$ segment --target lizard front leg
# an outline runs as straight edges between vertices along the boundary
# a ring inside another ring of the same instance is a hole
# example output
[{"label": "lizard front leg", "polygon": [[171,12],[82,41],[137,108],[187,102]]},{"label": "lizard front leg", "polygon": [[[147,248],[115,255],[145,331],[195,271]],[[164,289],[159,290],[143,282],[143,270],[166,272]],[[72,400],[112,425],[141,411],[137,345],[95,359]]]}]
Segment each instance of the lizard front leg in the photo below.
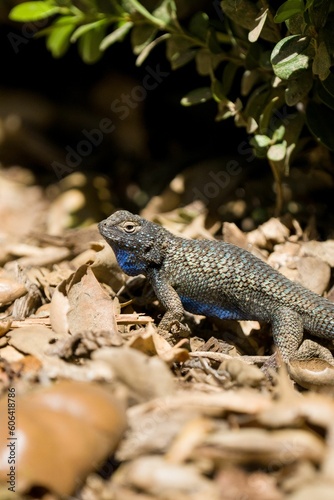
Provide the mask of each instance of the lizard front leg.
[{"label": "lizard front leg", "polygon": [[179,334],[181,336],[189,336],[189,329],[184,325],[181,322],[184,316],[184,309],[180,297],[172,286],[154,269],[148,273],[148,277],[152,285],[156,295],[159,301],[166,310],[165,314],[159,324],[159,328],[166,331]]}]

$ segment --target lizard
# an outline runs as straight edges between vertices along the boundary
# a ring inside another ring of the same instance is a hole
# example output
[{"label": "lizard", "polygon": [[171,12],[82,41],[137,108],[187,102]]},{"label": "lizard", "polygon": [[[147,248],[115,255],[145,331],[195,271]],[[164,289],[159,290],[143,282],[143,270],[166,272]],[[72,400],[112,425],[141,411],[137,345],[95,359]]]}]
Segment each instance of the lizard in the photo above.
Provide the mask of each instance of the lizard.
[{"label": "lizard", "polygon": [[126,274],[133,276],[141,274],[145,275],[151,284],[158,300],[166,310],[159,324],[160,329],[170,331],[173,324],[182,324],[185,310],[191,313],[231,320],[254,320],[271,324],[273,340],[279,351],[284,362],[295,359],[319,357],[334,365],[332,354],[327,348],[310,339],[303,341],[305,330],[313,336],[330,340],[334,339],[334,303],[297,283],[292,281],[250,252],[230,243],[218,240],[198,239],[187,239],[173,234],[160,225],[124,210],[119,210],[98,224],[100,233],[114,251],[119,265]]}]

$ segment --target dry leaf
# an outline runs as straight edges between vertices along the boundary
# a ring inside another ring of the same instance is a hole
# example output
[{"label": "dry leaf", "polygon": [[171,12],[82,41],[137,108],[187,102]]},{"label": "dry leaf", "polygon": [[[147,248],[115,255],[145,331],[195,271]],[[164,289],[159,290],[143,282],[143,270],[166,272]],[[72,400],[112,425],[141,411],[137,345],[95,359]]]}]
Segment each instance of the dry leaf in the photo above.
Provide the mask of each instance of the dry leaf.
[{"label": "dry leaf", "polygon": [[211,500],[222,500],[216,486],[213,482],[201,475],[197,468],[191,465],[182,465],[170,463],[162,457],[156,456],[141,457],[127,464],[123,464],[118,470],[115,475],[113,483],[117,492],[117,488],[125,485],[152,495],[153,499],[170,500],[178,499],[201,500],[206,497]]},{"label": "dry leaf", "polygon": [[[88,474],[106,459],[115,449],[126,427],[125,412],[120,402],[115,399],[110,392],[95,384],[69,381],[63,381],[50,386],[16,397],[16,430],[17,441],[13,441],[13,446],[17,447],[16,462],[17,477],[15,481],[16,491],[23,492],[34,486],[44,487],[61,495],[71,495]],[[7,394],[0,402],[0,480],[7,480],[9,452],[7,434]]]},{"label": "dry leaf", "polygon": [[240,385],[254,387],[259,385],[265,380],[265,376],[263,372],[256,366],[248,364],[241,359],[235,358],[233,359],[227,359],[222,362],[219,367],[219,371],[222,370],[226,370],[230,374],[232,381],[234,381]]},{"label": "dry leaf", "polygon": [[225,500],[247,499],[248,500],[282,500],[285,498],[278,489],[275,478],[270,476],[264,472],[259,471],[248,473],[240,468],[234,467],[228,467],[228,468],[220,471],[217,479],[221,494],[221,498]]},{"label": "dry leaf", "polygon": [[202,458],[206,457],[220,464],[247,464],[251,466],[260,465],[267,467],[273,466],[280,467],[301,460],[309,460],[316,464],[320,464],[323,459],[326,447],[322,439],[313,434],[308,431],[299,429],[289,429],[270,431],[264,429],[250,428],[244,428],[235,430],[225,429],[211,434],[200,447],[194,450],[193,457]]},{"label": "dry leaf", "polygon": [[0,338],[5,335],[10,330],[12,322],[11,320],[0,320]]},{"label": "dry leaf", "polygon": [[329,281],[330,283],[331,271],[330,266],[325,262],[318,258],[310,256],[305,256],[303,257],[299,257],[297,261],[291,267],[282,267],[278,270],[291,280],[301,283],[305,287],[320,295],[321,295],[328,289]]},{"label": "dry leaf", "polygon": [[[150,322],[145,328],[140,330],[133,335],[127,345],[150,356],[157,355],[170,366],[176,362],[186,362],[189,358],[189,352],[186,348],[182,348],[178,346],[171,346],[167,340],[163,338],[163,336],[157,333],[156,329]],[[185,338],[183,343],[188,343]]]},{"label": "dry leaf", "polygon": [[92,270],[99,281],[107,284],[115,291],[119,290],[126,282],[126,276],[120,268],[117,262],[116,257],[113,251],[109,245],[105,241],[101,244],[103,245],[101,250],[100,246],[95,253],[94,261],[91,265]]},{"label": "dry leaf", "polygon": [[70,306],[66,292],[66,286],[69,279],[66,279],[59,284],[53,294],[52,299],[50,305],[50,319],[52,328],[55,333],[60,334],[69,333],[69,327],[67,314],[69,313]]},{"label": "dry leaf", "polygon": [[96,279],[94,274],[88,265],[84,265],[58,286],[51,302],[50,316],[52,328],[57,332],[62,333],[65,331],[74,335],[81,334],[85,332],[98,332],[109,333],[112,345],[118,346],[123,343],[122,337],[118,332],[113,302],[107,293],[103,289]]},{"label": "dry leaf", "polygon": [[22,360],[25,357],[13,347],[8,345],[4,347],[0,348],[0,357],[5,360],[9,363]]},{"label": "dry leaf", "polygon": [[70,250],[64,246],[63,248],[57,247],[48,247],[42,248],[34,247],[27,245],[17,245],[10,248],[11,253],[15,255],[23,255],[23,256],[6,264],[6,269],[12,269],[15,265],[19,264],[23,268],[31,266],[46,266],[54,264],[66,259],[70,256]]},{"label": "dry leaf", "polygon": [[93,352],[92,359],[104,361],[110,365],[117,378],[127,386],[134,393],[133,396],[137,398],[139,397],[143,400],[147,400],[168,395],[174,391],[174,379],[171,372],[164,362],[157,357],[149,357],[134,349],[124,347],[120,348],[103,348]]},{"label": "dry leaf", "polygon": [[312,256],[317,257],[326,262],[331,266],[329,267],[334,267],[334,240],[328,240],[323,242],[315,241],[311,241],[303,243],[302,250],[303,254]]},{"label": "dry leaf", "polygon": [[46,352],[49,348],[51,343],[58,337],[51,329],[40,325],[30,326],[19,328],[8,333],[9,340],[9,344],[17,349],[18,351],[35,356],[42,361],[46,356]]},{"label": "dry leaf", "polygon": [[6,278],[2,276],[0,279],[0,306],[14,302],[17,298],[21,297],[27,293],[26,287],[21,283],[15,280],[10,278]]},{"label": "dry leaf", "polygon": [[319,480],[311,484],[307,484],[297,491],[291,495],[289,495],[289,500],[308,500],[312,499],[327,500],[333,500],[334,485],[334,481],[328,481],[324,482],[323,479],[319,479]]},{"label": "dry leaf", "polygon": [[119,347],[123,342],[122,338],[118,331],[113,304],[114,303],[98,282],[93,272],[89,267],[84,266],[75,273],[69,288],[68,294],[70,309],[67,315],[69,323],[69,330],[74,335],[85,331],[104,332],[109,332],[111,337],[112,344]]}]

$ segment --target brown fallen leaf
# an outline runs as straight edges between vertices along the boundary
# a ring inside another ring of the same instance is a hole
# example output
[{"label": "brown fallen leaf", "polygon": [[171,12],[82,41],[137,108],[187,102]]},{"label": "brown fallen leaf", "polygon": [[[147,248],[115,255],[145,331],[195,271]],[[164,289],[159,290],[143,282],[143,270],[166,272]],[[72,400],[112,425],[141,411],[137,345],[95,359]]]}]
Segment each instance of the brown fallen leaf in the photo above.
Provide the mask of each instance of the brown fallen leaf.
[{"label": "brown fallen leaf", "polygon": [[5,335],[10,330],[12,323],[12,321],[10,320],[0,320],[0,338]]},{"label": "brown fallen leaf", "polygon": [[15,361],[20,361],[25,358],[20,352],[36,357],[42,364],[42,373],[50,379],[65,378],[82,381],[106,380],[110,381],[112,377],[110,370],[103,363],[101,367],[98,363],[78,365],[59,359],[59,354],[57,351],[63,348],[64,342],[73,338],[68,334],[57,334],[50,329],[40,325],[32,326],[22,327],[8,333],[8,337],[10,345],[0,349],[0,353],[3,358],[10,362]]},{"label": "brown fallen leaf", "polygon": [[110,246],[104,241],[99,246],[95,245],[96,250],[93,263],[91,264],[91,268],[94,273],[96,277],[100,282],[108,284],[113,290],[118,290],[125,284],[126,280],[126,276],[120,268],[117,262],[116,257]]},{"label": "brown fallen leaf", "polygon": [[100,360],[110,365],[117,378],[132,391],[132,396],[137,399],[146,400],[166,396],[174,392],[175,384],[173,376],[166,364],[156,356],[150,357],[134,349],[124,347],[120,348],[102,348],[94,352],[92,355],[93,360]]},{"label": "brown fallen leaf", "polygon": [[20,297],[21,297],[27,293],[26,287],[21,283],[13,279],[8,277],[0,276],[0,306],[10,304],[15,300]]},{"label": "brown fallen leaf", "polygon": [[334,267],[334,240],[329,240],[322,242],[313,240],[303,243],[302,250],[303,255],[310,255],[319,258],[324,261],[328,263],[330,267]]},{"label": "brown fallen leaf", "polygon": [[62,334],[69,332],[69,326],[67,314],[68,314],[70,307],[66,289],[67,288],[68,278],[59,284],[55,290],[52,297],[50,305],[50,320],[52,329],[55,333]]},{"label": "brown fallen leaf", "polygon": [[208,436],[204,443],[193,451],[193,458],[207,458],[213,460],[219,464],[236,464],[261,465],[267,467],[280,467],[301,460],[309,460],[317,465],[322,462],[326,449],[325,444],[321,438],[307,431],[300,429],[289,429],[270,431],[264,429],[250,428],[236,429],[238,430],[225,429],[215,432]]},{"label": "brown fallen leaf", "polygon": [[222,370],[226,370],[230,374],[232,381],[234,381],[238,384],[242,386],[247,386],[254,387],[259,385],[265,381],[265,376],[263,372],[256,366],[248,364],[241,359],[235,358],[227,359],[222,362],[219,367],[219,371]]},{"label": "brown fallen leaf", "polygon": [[29,377],[33,377],[37,375],[40,371],[42,367],[41,361],[36,357],[32,355],[26,355],[21,360],[11,363],[10,367],[13,372],[20,376],[25,375],[29,375]]},{"label": "brown fallen leaf", "polygon": [[6,264],[6,269],[13,269],[18,263],[22,268],[32,266],[47,266],[59,262],[68,258],[71,254],[69,249],[65,247],[62,248],[58,247],[47,247],[41,248],[35,247],[28,245],[16,245],[9,248],[12,254],[21,256],[20,257]]},{"label": "brown fallen leaf", "polygon": [[324,482],[323,479],[319,479],[318,481],[311,484],[307,484],[303,487],[289,496],[289,500],[308,500],[312,499],[327,500],[333,500],[334,485],[334,481],[328,481]]},{"label": "brown fallen leaf", "polygon": [[112,345],[119,346],[123,343],[122,337],[118,331],[113,304],[114,303],[98,282],[89,266],[85,265],[79,268],[73,275],[58,286],[51,302],[50,315],[52,328],[57,332],[69,332],[73,335],[81,334],[84,332],[109,332]]},{"label": "brown fallen leaf", "polygon": [[260,471],[248,473],[240,468],[231,466],[219,472],[217,479],[218,486],[220,489],[221,497],[225,500],[247,499],[248,500],[282,500],[285,498],[278,489],[275,479],[264,472]]},{"label": "brown fallen leaf", "polygon": [[9,338],[9,344],[14,347],[19,351],[36,357],[42,361],[47,356],[46,352],[50,347],[50,343],[57,339],[58,335],[54,333],[51,329],[41,325],[37,325],[35,326],[27,326],[10,331],[7,335]]},{"label": "brown fallen leaf", "polygon": [[[175,346],[171,346],[167,340],[162,337],[162,335],[158,334],[154,326],[150,322],[146,327],[134,333],[128,343],[128,346],[138,350],[148,355],[157,355],[168,364],[171,365],[176,362],[186,362],[189,358],[189,352],[186,348],[182,348],[179,344]],[[180,343],[187,343],[186,338]]]},{"label": "brown fallen leaf", "polygon": [[180,431],[165,455],[166,459],[171,463],[184,463],[192,458],[193,451],[196,446],[201,444],[207,435],[214,430],[215,426],[214,421],[206,418],[197,417],[190,419]]},{"label": "brown fallen leaf", "polygon": [[[15,397],[15,415],[16,419],[15,432],[16,440],[9,441],[16,450],[16,466],[15,489],[22,494],[34,486],[46,488],[60,495],[72,495],[89,472],[98,467],[115,449],[126,427],[125,411],[122,404],[107,390],[95,384],[69,381],[63,381],[43,388]],[[6,482],[8,470],[8,458],[10,451],[8,444],[8,394],[0,400],[0,454],[3,458],[0,462],[0,481]]]},{"label": "brown fallen leaf", "polygon": [[22,354],[13,347],[9,345],[6,346],[1,348],[0,349],[0,357],[10,363],[13,362],[22,360],[24,358],[23,354]]},{"label": "brown fallen leaf", "polygon": [[280,243],[284,243],[290,235],[290,230],[278,219],[273,217],[269,219],[269,220],[262,224],[256,229],[252,231],[247,234],[247,238],[249,243],[256,246],[265,248],[274,244]]},{"label": "brown fallen leaf", "polygon": [[187,499],[192,500],[203,500],[203,498],[207,498],[211,500],[222,500],[217,487],[212,481],[203,476],[196,467],[189,465],[171,463],[159,456],[144,456],[125,464],[121,465],[115,474],[112,486],[117,496],[117,489],[127,486],[135,490],[139,490],[149,494],[155,499],[168,500],[178,499],[183,500]]},{"label": "brown fallen leaf", "polygon": [[292,267],[282,267],[278,270],[291,280],[299,282],[305,287],[321,295],[327,290],[330,280],[331,270],[328,264],[320,259],[312,256],[305,256],[303,257],[299,257]]}]

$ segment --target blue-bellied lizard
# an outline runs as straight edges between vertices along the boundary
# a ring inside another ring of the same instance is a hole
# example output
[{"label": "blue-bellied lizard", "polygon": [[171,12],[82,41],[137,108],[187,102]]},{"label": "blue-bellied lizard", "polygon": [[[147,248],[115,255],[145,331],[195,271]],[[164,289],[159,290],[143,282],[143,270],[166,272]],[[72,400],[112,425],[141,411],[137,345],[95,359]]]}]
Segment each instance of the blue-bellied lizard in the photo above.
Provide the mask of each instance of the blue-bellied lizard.
[{"label": "blue-bellied lizard", "polygon": [[232,244],[215,240],[193,240],[175,236],[161,226],[121,209],[99,224],[99,231],[115,252],[118,263],[124,272],[132,276],[142,274],[146,276],[152,285],[157,297],[166,310],[159,327],[168,331],[174,321],[180,322],[183,318],[184,310],[194,313],[223,319],[246,320],[254,320],[271,323],[274,341],[285,361],[300,357],[321,357],[332,363],[333,358],[329,350],[315,342],[307,340],[302,344],[304,329],[314,336],[334,340],[334,304],[299,284],[291,281],[253,254]]}]

